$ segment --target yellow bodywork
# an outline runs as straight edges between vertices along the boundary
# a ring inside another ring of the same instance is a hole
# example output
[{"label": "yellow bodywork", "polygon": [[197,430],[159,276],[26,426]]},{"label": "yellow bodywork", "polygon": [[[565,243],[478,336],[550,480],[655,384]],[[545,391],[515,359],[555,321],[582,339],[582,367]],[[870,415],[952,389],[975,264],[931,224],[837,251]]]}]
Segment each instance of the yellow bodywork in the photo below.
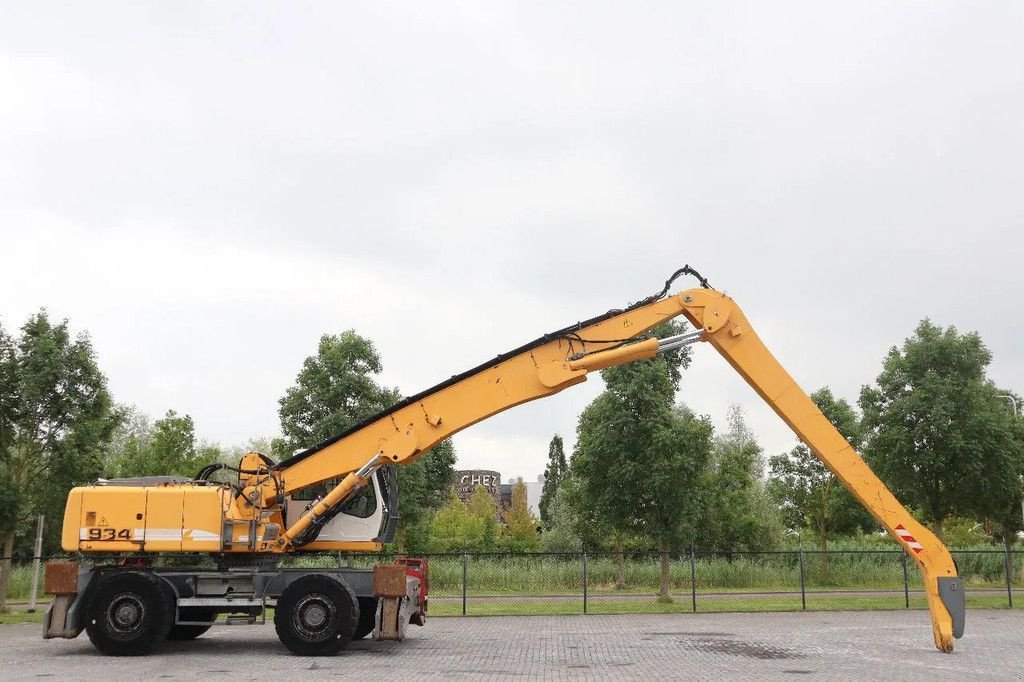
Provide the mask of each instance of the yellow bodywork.
[{"label": "yellow bodywork", "polygon": [[97,552],[221,552],[223,545],[225,509],[229,502],[229,490],[220,486],[181,484],[169,484],[145,487],[115,486],[88,486],[75,488],[69,493],[62,530],[62,547],[68,551]]},{"label": "yellow bodywork", "polygon": [[[295,539],[366,481],[356,471],[374,457],[401,464],[411,462],[444,439],[496,413],[525,402],[552,395],[586,379],[589,372],[653,356],[659,351],[657,339],[621,344],[681,314],[701,333],[699,340],[710,343],[791,428],[905,549],[921,570],[931,612],[936,646],[945,652],[953,649],[953,619],[940,597],[939,579],[957,576],[951,556],[941,542],[909,514],[770,353],[731,298],[713,289],[697,288],[635,306],[539,342],[442,385],[343,436],[270,468],[254,452],[244,457],[240,468],[257,472],[239,476],[240,493],[219,485],[179,484],[129,488],[93,486],[73,489],[69,497],[62,544],[67,551],[100,552],[245,552],[285,553],[298,550]],[[348,474],[330,494],[284,528],[280,507],[285,494]],[[301,549],[377,549],[380,545],[368,540],[352,543],[308,542]]]}]

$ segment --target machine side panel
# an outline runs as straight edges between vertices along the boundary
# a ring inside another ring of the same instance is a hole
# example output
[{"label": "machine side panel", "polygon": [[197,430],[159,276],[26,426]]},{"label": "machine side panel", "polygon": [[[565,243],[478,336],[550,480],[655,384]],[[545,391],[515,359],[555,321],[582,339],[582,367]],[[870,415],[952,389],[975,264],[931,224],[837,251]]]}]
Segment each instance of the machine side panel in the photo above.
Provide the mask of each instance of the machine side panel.
[{"label": "machine side panel", "polygon": [[184,488],[184,503],[182,529],[181,550],[188,552],[216,552],[221,550],[224,518],[225,490],[217,487],[195,487]]},{"label": "machine side panel", "polygon": [[82,500],[79,530],[79,550],[87,552],[133,552],[141,549],[141,540],[136,540],[135,530],[141,528],[146,510],[146,489],[142,488],[94,486],[82,488]]},{"label": "machine side panel", "polygon": [[138,531],[144,531],[145,552],[159,552],[163,551],[176,552],[182,550],[182,525],[185,488],[177,486],[143,488],[147,493],[147,510],[144,522],[140,521]]}]

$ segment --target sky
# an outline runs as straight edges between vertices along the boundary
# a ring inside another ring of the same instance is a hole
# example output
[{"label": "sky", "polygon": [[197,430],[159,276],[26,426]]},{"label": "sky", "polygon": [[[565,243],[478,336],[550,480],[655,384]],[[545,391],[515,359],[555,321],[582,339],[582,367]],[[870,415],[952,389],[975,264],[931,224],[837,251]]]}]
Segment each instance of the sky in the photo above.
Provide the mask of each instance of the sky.
[{"label": "sky", "polygon": [[[158,417],[170,408],[193,416],[199,437],[229,446],[278,433],[277,402],[323,334],[353,329],[374,341],[384,361],[380,382],[412,394],[542,334],[654,293],[673,270],[689,262],[739,303],[770,349],[808,392],[825,385],[852,402],[877,375],[887,350],[908,336],[921,318],[979,332],[994,355],[989,376],[1000,385],[1023,393],[1024,241],[1024,4],[1002,2],[729,3],[725,2],[538,3],[50,3],[28,1],[0,3],[0,324],[11,331],[41,307],[89,333],[115,399]],[[455,436],[460,465],[536,480],[555,432],[572,444],[578,414],[602,389],[596,376],[586,384],[484,421]],[[679,399],[723,427],[729,406],[739,404],[768,455],[792,448],[796,438],[710,347],[696,347]]]}]

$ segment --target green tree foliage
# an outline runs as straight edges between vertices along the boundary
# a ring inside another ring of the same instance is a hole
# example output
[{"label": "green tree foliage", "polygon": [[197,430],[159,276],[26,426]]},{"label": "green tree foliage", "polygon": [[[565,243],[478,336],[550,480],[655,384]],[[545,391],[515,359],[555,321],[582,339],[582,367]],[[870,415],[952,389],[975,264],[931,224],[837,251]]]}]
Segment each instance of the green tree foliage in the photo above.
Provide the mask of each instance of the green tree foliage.
[{"label": "green tree foliage", "polygon": [[570,490],[572,504],[578,510],[582,537],[595,545],[609,535],[612,539],[617,569],[616,589],[625,588],[624,539],[635,527],[635,519],[632,514],[632,502],[627,491],[633,489],[616,479],[627,467],[621,462],[626,456],[611,439],[615,436],[606,420],[613,417],[618,406],[610,391],[604,391],[581,412],[577,428],[577,440],[570,463],[571,479],[575,484]]},{"label": "green tree foliage", "polygon": [[279,402],[279,413],[281,428],[289,454],[291,450],[309,447],[347,430],[399,401],[398,389],[379,386],[373,377],[382,371],[381,359],[372,342],[360,336],[353,330],[348,330],[339,335],[322,335],[316,355],[306,358],[293,386],[289,388]]},{"label": "green tree foliage", "polygon": [[431,547],[434,551],[443,552],[463,551],[469,549],[477,549],[484,545],[485,527],[484,519],[470,511],[466,504],[452,493],[445,504],[434,515],[431,527]]},{"label": "green tree foliage", "polygon": [[539,524],[538,520],[528,507],[526,486],[521,477],[514,482],[512,488],[511,505],[503,512],[505,527],[502,536],[502,543],[505,549],[513,551],[526,552],[537,551],[540,547]]},{"label": "green tree foliage", "polygon": [[478,485],[467,502],[463,503],[454,493],[450,494],[446,503],[433,517],[431,525],[430,546],[432,550],[442,552],[465,551],[494,551],[498,545],[500,529],[497,504],[493,496],[482,486]]},{"label": "green tree foliage", "polygon": [[545,552],[577,552],[582,550],[583,544],[581,536],[578,530],[580,523],[577,511],[570,501],[572,482],[566,479],[555,493],[548,506],[549,522],[541,536],[541,549]]},{"label": "green tree foliage", "polygon": [[1007,485],[999,499],[991,500],[991,511],[989,517],[992,522],[993,539],[1001,541],[1008,552],[1012,549],[1013,544],[1024,529],[1024,479],[1024,418],[1015,413],[1019,406],[1024,406],[1021,397],[1009,391],[1000,390],[997,394],[997,398],[1008,399],[1004,407],[1013,413],[1011,430],[1014,446],[1012,455],[1016,457],[1017,486]]},{"label": "green tree foliage", "polygon": [[556,433],[549,444],[548,462],[545,471],[541,497],[538,504],[541,520],[545,528],[549,527],[549,518],[548,513],[549,507],[568,472],[568,467],[562,437]]},{"label": "green tree foliage", "polygon": [[985,374],[992,357],[977,333],[959,334],[954,327],[942,328],[925,319],[901,348],[890,349],[875,385],[862,387],[860,402],[868,438],[863,452],[873,468],[903,501],[921,509],[932,524],[933,531],[941,538],[945,518],[959,512],[979,518],[991,517],[1010,504],[1019,492],[1020,455],[1021,441],[1014,437],[1014,418]]},{"label": "green tree foliage", "polygon": [[[807,528],[812,531],[822,552],[827,551],[829,537],[837,533],[849,533],[857,531],[869,531],[876,525],[868,513],[827,467],[805,445],[800,444],[788,453],[773,456],[769,463],[771,477],[768,483],[770,495],[782,512],[787,527],[799,531]],[[859,450],[863,441],[859,417],[847,401],[836,398],[826,386],[810,396],[824,414],[855,450]],[[827,570],[828,555],[823,553],[820,557],[823,572]]]},{"label": "green tree foliage", "polygon": [[730,408],[727,432],[715,438],[710,465],[706,471],[701,487],[704,491],[703,518],[697,538],[705,549],[730,553],[742,551],[760,551],[772,548],[778,540],[780,529],[777,508],[769,501],[762,478],[763,467],[762,452],[737,405]]},{"label": "green tree foliage", "polygon": [[[6,491],[2,494],[8,506],[3,515],[6,532],[2,537],[4,556],[12,556],[17,530],[24,528],[31,534],[31,517],[46,514],[48,531],[44,540],[44,551],[52,551],[57,548],[67,491],[73,486],[96,478],[102,465],[102,454],[116,422],[105,378],[98,368],[89,338],[84,334],[72,339],[67,320],[54,325],[44,310],[31,317],[22,327],[20,337],[15,341],[4,335],[0,343],[0,386],[5,394],[1,399],[0,434],[6,445],[0,451],[0,476]],[[5,600],[10,564],[0,561],[0,608]]]},{"label": "green tree foliage", "polygon": [[480,539],[475,545],[468,545],[479,551],[494,551],[497,547],[499,532],[498,510],[496,501],[483,485],[477,485],[466,504],[470,514],[479,521],[482,532]]},{"label": "green tree foliage", "polygon": [[[382,361],[372,342],[349,329],[339,335],[321,336],[316,355],[306,358],[294,384],[279,401],[279,414],[283,438],[274,442],[274,455],[281,458],[291,455],[294,450],[307,448],[350,429],[395,404],[401,397],[397,389],[380,386],[374,377],[382,371]],[[439,444],[413,462],[398,468],[400,503],[399,543],[406,551],[421,547],[426,538],[430,512],[441,505],[454,479],[455,450],[450,440]]]},{"label": "green tree foliage", "polygon": [[[674,397],[681,377],[681,368],[688,364],[689,354],[682,352],[605,369],[602,373],[607,389],[582,412],[577,430],[577,442],[570,467],[579,487],[578,499],[588,515],[595,517],[601,527],[612,531],[620,558],[623,538],[636,532],[658,544],[662,552],[662,599],[668,599],[668,550],[678,540],[687,518],[692,518],[693,491],[707,461],[711,429],[707,422],[673,410]],[[660,337],[681,333],[683,325],[674,323],[661,326],[655,333]]]},{"label": "green tree foliage", "polygon": [[[560,503],[560,511],[557,515],[552,510],[555,525],[564,535],[577,538],[583,548],[600,548],[608,544],[609,539],[615,553],[618,570],[616,585],[619,590],[625,587],[624,564],[623,552],[626,538],[625,532],[616,534],[609,524],[609,516],[601,511],[592,499],[584,499],[584,492],[586,488],[578,477],[572,474],[573,465],[570,459],[570,472],[563,482],[556,496]],[[564,525],[558,526],[560,518]]]},{"label": "green tree foliage", "polygon": [[148,417],[139,413],[135,408],[127,408],[123,413],[122,424],[116,429],[108,450],[106,469],[108,475],[116,477],[130,477],[164,475],[191,477],[203,467],[220,459],[221,453],[216,445],[197,443],[193,419],[188,415],[179,415],[173,410],[169,410],[163,418],[151,423]]},{"label": "green tree foliage", "polygon": [[413,462],[399,467],[399,510],[400,514],[399,545],[406,552],[427,552],[430,532],[431,513],[438,507],[438,500],[444,500],[453,486],[456,454],[452,441],[447,439]]},{"label": "green tree foliage", "polygon": [[0,537],[5,538],[13,535],[17,523],[18,511],[23,508],[22,490],[18,488],[12,468],[9,453],[14,441],[18,405],[17,398],[17,390],[18,376],[16,358],[16,347],[13,340],[0,325]]}]

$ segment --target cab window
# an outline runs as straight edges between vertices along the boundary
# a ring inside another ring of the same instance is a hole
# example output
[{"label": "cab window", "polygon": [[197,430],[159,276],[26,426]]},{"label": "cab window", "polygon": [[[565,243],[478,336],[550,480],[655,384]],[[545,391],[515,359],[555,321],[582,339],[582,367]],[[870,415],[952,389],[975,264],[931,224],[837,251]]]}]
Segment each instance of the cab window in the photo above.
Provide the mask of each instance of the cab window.
[{"label": "cab window", "polygon": [[[377,506],[377,499],[374,486],[371,482],[361,492],[342,506],[341,512],[358,518],[367,518],[375,513]],[[295,501],[311,501],[324,496],[329,492],[339,483],[341,479],[333,479],[323,483],[301,489],[292,493],[291,499]]]}]

